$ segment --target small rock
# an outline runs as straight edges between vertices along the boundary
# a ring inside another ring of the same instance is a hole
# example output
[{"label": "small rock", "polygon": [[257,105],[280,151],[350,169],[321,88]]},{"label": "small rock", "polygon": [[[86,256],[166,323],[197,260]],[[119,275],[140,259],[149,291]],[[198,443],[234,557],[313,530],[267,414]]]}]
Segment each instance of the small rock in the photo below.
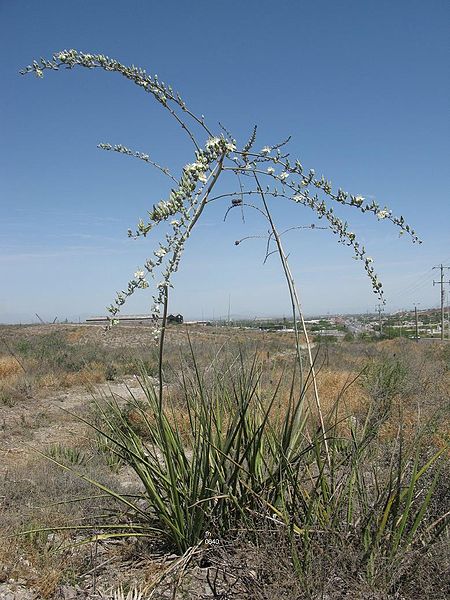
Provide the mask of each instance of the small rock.
[{"label": "small rock", "polygon": [[37,600],[37,596],[33,591],[29,590],[22,586],[15,584],[7,583],[5,584],[0,584],[0,600]]},{"label": "small rock", "polygon": [[77,597],[77,591],[75,587],[63,585],[60,589],[60,593],[61,597],[65,600],[75,600]]}]

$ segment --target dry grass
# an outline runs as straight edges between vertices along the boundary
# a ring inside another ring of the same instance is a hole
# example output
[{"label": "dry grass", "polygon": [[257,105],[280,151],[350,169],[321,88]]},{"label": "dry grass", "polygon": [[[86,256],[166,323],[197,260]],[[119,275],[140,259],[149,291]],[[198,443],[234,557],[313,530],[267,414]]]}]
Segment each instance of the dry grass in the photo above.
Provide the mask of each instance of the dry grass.
[{"label": "dry grass", "polygon": [[[449,439],[449,416],[445,413],[446,399],[449,395],[450,381],[448,351],[438,345],[423,345],[407,340],[396,339],[373,343],[361,343],[355,342],[335,344],[317,349],[318,384],[322,410],[332,421],[337,417],[340,424],[338,429],[343,435],[349,433],[351,418],[363,423],[372,404],[380,406],[387,402],[380,435],[386,440],[393,440],[401,427],[406,438],[412,438],[417,428],[430,421],[430,432],[435,447],[442,447]],[[273,420],[285,410],[292,385],[292,367],[295,360],[291,336],[254,332],[229,331],[189,330],[190,340],[197,365],[206,384],[218,373],[229,373],[229,364],[238,364],[240,352],[258,365],[260,376],[258,395],[264,401],[269,401],[277,387],[277,400],[272,409]],[[181,372],[188,379],[195,379],[194,367],[189,357],[190,350],[185,331],[181,328],[173,328],[168,331],[167,354],[170,358],[165,365],[166,386],[166,402],[173,412],[171,419],[183,433],[190,429],[180,381]],[[368,372],[382,364],[403,370],[403,379],[399,388],[380,390],[376,381],[370,382]],[[318,427],[319,422],[310,387],[308,395],[312,418],[311,428]],[[130,418],[139,430],[139,416],[130,409]],[[388,401],[379,395],[387,394]]]},{"label": "dry grass", "polygon": [[[449,395],[450,387],[450,350],[437,342],[418,344],[408,340],[393,340],[376,343],[347,342],[320,348],[317,358],[319,389],[324,414],[331,414],[338,398],[339,432],[345,436],[350,432],[350,416],[362,424],[370,408],[377,407],[381,421],[378,440],[380,460],[384,460],[383,447],[389,448],[401,429],[405,441],[414,440],[419,428],[423,428],[429,452],[448,446],[450,435]],[[0,332],[26,369],[3,347],[0,357],[0,404],[7,415],[27,406],[25,417],[15,419],[9,431],[27,442],[30,430],[46,429],[54,424],[33,411],[35,398],[76,387],[96,384],[139,371],[140,361],[150,374],[156,372],[156,352],[150,344],[151,332],[144,328],[118,328],[106,336],[97,327],[6,327]],[[371,597],[375,599],[441,597],[448,565],[445,546],[416,556],[414,565],[403,564],[404,573],[396,574],[397,597],[392,582],[378,582],[379,590],[372,589],[357,576],[357,556],[351,542],[345,549],[332,539],[314,541],[315,567],[310,584],[310,596],[304,595],[293,570],[288,538],[273,540],[273,530],[257,540],[247,538],[222,547],[212,560],[220,572],[223,590],[230,581],[229,598],[290,598],[298,591],[298,598],[354,598]],[[64,498],[92,495],[92,487],[36,456],[17,455],[16,465],[0,482],[0,520],[3,534],[50,524],[90,523],[97,508],[102,510],[111,506],[87,502],[79,504],[55,504]],[[249,331],[203,329],[190,329],[190,342],[205,385],[218,373],[226,376],[243,354],[249,361],[255,357],[260,376],[258,392],[260,398],[267,402],[278,385],[280,391],[271,413],[274,423],[285,408],[289,395],[294,354],[291,336]],[[0,546],[0,581],[23,580],[43,598],[58,598],[62,585],[81,584],[80,574],[88,572],[94,563],[90,547],[54,553],[56,543],[75,541],[74,534],[68,533],[51,537],[39,534],[18,538]],[[166,402],[171,409],[170,417],[189,444],[189,423],[180,377],[195,378],[186,329],[173,327],[168,332],[165,377]],[[40,448],[64,453],[66,460],[80,450],[85,457],[77,467],[98,479],[120,487],[123,476],[120,466],[108,464],[106,452],[79,435],[73,448],[66,442],[43,435]],[[127,582],[127,568],[119,569],[124,560],[135,560],[135,550],[125,544],[102,548],[105,558],[115,557],[118,566],[112,577]],[[148,574],[136,573],[136,580],[152,582],[162,569],[161,562],[148,559]],[[443,484],[437,492],[432,509],[437,516],[448,501],[448,492]],[[142,424],[140,415],[129,406],[125,409],[128,419],[138,431]],[[185,580],[186,598],[199,597],[191,590],[189,578]],[[205,587],[205,571],[199,570],[198,577]],[[60,427],[72,427],[61,416]],[[273,550],[276,545],[278,558],[273,562]],[[195,579],[196,569],[188,576]]]},{"label": "dry grass", "polygon": [[6,378],[21,372],[22,369],[17,360],[13,357],[6,356],[2,356],[0,359],[0,379]]},{"label": "dry grass", "polygon": [[[94,527],[98,515],[115,506],[109,498],[87,499],[95,495],[92,486],[85,481],[51,463],[46,459],[36,455],[30,457],[27,462],[8,471],[7,476],[0,481],[0,534],[2,538],[23,531],[38,530],[42,528],[92,523]],[[9,537],[8,542],[0,544],[0,582],[13,579],[24,581],[26,586],[37,591],[41,599],[53,598],[59,587],[64,584],[77,582],[80,574],[88,571],[94,566],[92,549],[89,545],[74,548],[73,543],[77,539],[72,532],[38,531],[17,537]],[[75,465],[77,470],[110,486],[120,487],[120,479],[106,467],[103,457],[86,443],[83,449],[86,457],[82,464]],[[62,446],[57,449],[65,455],[58,458],[70,465],[71,446]],[[63,501],[83,497],[88,500],[76,503]]]},{"label": "dry grass", "polygon": [[140,332],[133,328],[113,333],[107,338],[102,327],[76,327],[64,325],[41,326],[1,326],[2,342],[0,346],[0,403],[11,407],[17,402],[35,395],[47,394],[49,390],[69,389],[73,387],[91,385],[113,380],[138,371],[141,363],[145,364],[148,371],[156,371],[156,350],[150,345],[150,340],[140,339]]}]

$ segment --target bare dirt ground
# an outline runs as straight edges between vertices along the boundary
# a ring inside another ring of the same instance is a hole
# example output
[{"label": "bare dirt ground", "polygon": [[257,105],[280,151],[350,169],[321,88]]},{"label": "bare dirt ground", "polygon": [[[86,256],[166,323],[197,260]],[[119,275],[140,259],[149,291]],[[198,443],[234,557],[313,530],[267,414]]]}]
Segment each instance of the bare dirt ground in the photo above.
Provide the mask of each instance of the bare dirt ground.
[{"label": "bare dirt ground", "polygon": [[[128,388],[139,396],[139,386],[135,378],[128,377],[125,382],[111,382],[89,386],[78,386],[53,393],[40,393],[27,401],[18,403],[12,407],[1,407],[0,454],[0,479],[9,490],[16,490],[20,504],[16,509],[24,516],[28,513],[35,513],[34,506],[46,500],[49,504],[63,500],[68,495],[81,491],[82,482],[73,477],[70,483],[64,480],[58,481],[64,476],[62,472],[56,474],[38,452],[48,453],[53,448],[88,448],[93,439],[93,431],[75,415],[90,417],[93,398],[114,393],[116,398],[125,397]],[[41,566],[39,559],[33,560],[34,550],[27,547],[21,548],[6,559],[2,570],[0,565],[0,578],[6,579],[0,586],[0,600],[27,600],[52,597],[66,599],[96,597],[97,579],[103,571],[105,581],[103,587],[114,587],[115,572],[110,567],[127,569],[115,556],[116,550],[103,567],[96,569],[96,565],[105,562],[105,554],[110,552],[107,544],[95,551],[97,556],[88,572],[92,571],[85,580],[73,586],[63,580],[59,585],[57,575],[51,571],[65,568],[58,562],[51,568],[51,558],[47,558],[44,577],[40,579],[37,572]],[[136,486],[136,480],[127,469],[122,468],[114,475],[115,485],[124,488]],[[0,496],[0,515],[4,504],[8,495]],[[31,494],[23,499],[22,492]],[[42,552],[42,544],[37,551]]]},{"label": "bare dirt ground", "polygon": [[32,398],[32,401],[19,403],[12,407],[2,407],[1,416],[0,449],[1,454],[0,473],[0,478],[5,477],[9,470],[27,462],[35,454],[34,449],[44,452],[52,445],[59,444],[71,446],[79,444],[81,439],[89,439],[92,434],[87,426],[75,416],[85,416],[93,400],[93,393],[97,396],[108,395],[112,393],[117,397],[125,397],[128,388],[139,394],[140,388],[136,378],[128,378],[123,382],[110,382],[93,386],[89,389],[82,386],[62,390],[56,393],[42,394]]}]

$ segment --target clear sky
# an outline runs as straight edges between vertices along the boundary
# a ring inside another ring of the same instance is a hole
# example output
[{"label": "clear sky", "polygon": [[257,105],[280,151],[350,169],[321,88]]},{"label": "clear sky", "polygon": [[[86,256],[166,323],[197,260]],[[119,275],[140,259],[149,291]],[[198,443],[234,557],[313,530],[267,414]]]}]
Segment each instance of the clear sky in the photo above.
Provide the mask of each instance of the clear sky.
[{"label": "clear sky", "polygon": [[[32,321],[36,312],[46,319],[105,314],[105,308],[157,245],[155,239],[129,240],[125,232],[171,189],[166,179],[140,161],[96,149],[98,142],[120,143],[148,154],[177,173],[193,156],[180,130],[149,96],[119,75],[85,69],[45,73],[43,81],[17,73],[34,59],[68,48],[109,55],[124,63],[140,65],[180,91],[195,112],[203,114],[214,128],[221,120],[242,145],[254,124],[258,124],[257,149],[293,135],[289,152],[345,190],[371,198],[405,216],[424,241],[418,247],[386,221],[341,210],[372,256],[386,292],[387,310],[438,305],[440,291],[432,285],[435,264],[450,264],[449,153],[449,42],[450,4],[444,0],[393,0],[294,1],[240,0],[94,1],[0,0],[1,139],[0,154],[0,322]],[[253,214],[246,214],[245,224],[236,210],[223,222],[228,203],[211,205],[190,240],[171,297],[171,310],[192,318],[226,315],[230,297],[232,315],[289,315],[289,303],[276,255],[263,266],[264,240],[254,239],[235,247],[235,239],[265,233],[267,226]],[[377,300],[360,262],[327,231],[296,230],[284,237],[306,314],[373,311]],[[271,205],[281,228],[314,222],[309,209],[278,200]],[[148,289],[132,298],[123,313],[147,312],[151,301]]]}]

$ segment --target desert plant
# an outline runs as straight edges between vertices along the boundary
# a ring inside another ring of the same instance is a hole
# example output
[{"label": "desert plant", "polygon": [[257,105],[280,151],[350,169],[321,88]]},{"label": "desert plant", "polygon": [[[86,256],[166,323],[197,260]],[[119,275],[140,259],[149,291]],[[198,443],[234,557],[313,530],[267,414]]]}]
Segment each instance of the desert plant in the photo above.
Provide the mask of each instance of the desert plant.
[{"label": "desert plant", "polygon": [[71,465],[81,465],[85,463],[86,457],[84,453],[78,448],[73,447],[62,444],[56,444],[51,446],[47,452],[49,456],[55,459]]},{"label": "desert plant", "polygon": [[[143,491],[141,497],[147,507],[144,521],[151,523],[150,534],[155,528],[164,533],[168,542],[183,552],[203,539],[206,531],[215,528],[221,536],[249,519],[254,511],[273,510],[282,504],[282,493],[285,464],[294,471],[305,451],[305,439],[302,433],[305,421],[300,422],[302,399],[290,399],[288,408],[277,428],[268,417],[277,393],[265,403],[258,393],[258,373],[253,362],[248,366],[242,363],[229,388],[218,375],[212,386],[206,387],[199,375],[196,382],[185,381],[184,391],[189,420],[188,440],[181,435],[176,422],[161,403],[152,383],[143,375],[141,380],[146,402],[139,401],[130,393],[135,411],[142,417],[139,433],[114,398],[97,406],[103,417],[101,428],[93,425],[115,450],[115,454],[134,469],[142,483]],[[142,511],[134,505],[135,518],[142,520]],[[129,499],[115,496],[131,508]],[[140,525],[142,535],[146,528]]]},{"label": "desert plant", "polygon": [[331,470],[327,466],[323,433],[318,429],[309,434],[302,397],[296,397],[294,384],[287,402],[278,402],[279,384],[271,395],[260,395],[258,369],[254,360],[247,362],[241,357],[240,364],[225,379],[219,372],[207,386],[198,367],[192,379],[184,378],[185,407],[189,415],[188,430],[181,433],[176,417],[166,405],[161,405],[154,386],[143,373],[141,380],[145,400],[136,398],[130,389],[130,405],[140,417],[139,431],[129,417],[129,407],[123,409],[113,396],[97,403],[101,418],[95,423],[85,420],[105,442],[105,447],[123,463],[131,466],[140,479],[141,487],[132,497],[99,487],[127,507],[127,522],[118,523],[101,537],[123,535],[124,528],[142,536],[162,536],[169,545],[182,553],[204,541],[208,531],[214,531],[214,537],[223,539],[244,526],[250,536],[259,522],[291,532],[293,550],[300,545],[302,558],[297,557],[299,573],[306,577],[317,538],[329,536],[344,540],[353,538],[361,548],[360,563],[372,580],[377,576],[380,562],[390,561],[393,566],[412,545],[431,543],[445,530],[447,516],[429,523],[426,513],[440,474],[445,448],[427,457],[418,438],[405,445],[401,431],[390,447],[391,457],[386,461],[377,438],[382,422],[371,415],[378,410],[375,405],[360,425],[352,421],[350,437],[339,434],[338,405],[328,421],[326,431],[331,459]]},{"label": "desert plant", "polygon": [[[386,470],[380,473],[373,444],[382,421],[370,412],[362,426],[353,425],[348,439],[339,434],[336,408],[327,419],[322,413],[316,382],[315,360],[307,344],[308,369],[304,369],[299,340],[300,330],[308,341],[300,300],[283,244],[268,204],[268,198],[283,198],[310,209],[342,243],[353,248],[355,258],[362,261],[375,293],[383,300],[382,286],[372,266],[373,262],[346,223],[335,214],[335,205],[374,215],[379,220],[388,220],[419,242],[415,233],[404,220],[376,202],[332,188],[331,183],[289,156],[286,150],[289,139],[255,150],[256,126],[247,142],[240,145],[225,128],[213,132],[202,117],[196,116],[177,92],[140,68],[126,66],[101,54],[95,55],[66,50],[34,63],[23,70],[43,77],[43,71],[81,66],[119,73],[149,93],[179,123],[193,145],[194,161],[186,165],[178,178],[144,154],[120,145],[102,143],[98,147],[137,158],[162,171],[173,183],[168,198],[154,205],[130,237],[147,236],[156,226],[169,220],[171,231],[108,309],[112,326],[121,307],[136,290],[150,287],[146,276],[162,275],[153,296],[153,312],[159,348],[157,388],[143,372],[140,379],[146,402],[139,401],[129,389],[131,405],[140,416],[140,432],[136,430],[114,397],[96,403],[102,417],[100,423],[88,422],[119,459],[133,468],[141,483],[141,490],[131,497],[79,474],[118,501],[126,509],[126,518],[104,526],[101,534],[95,533],[94,539],[116,536],[160,536],[181,554],[204,542],[207,530],[223,537],[244,526],[251,535],[259,521],[291,533],[293,559],[302,580],[306,580],[315,540],[325,533],[343,539],[355,538],[363,550],[360,561],[370,578],[376,577],[378,557],[393,561],[414,542],[431,543],[446,525],[445,516],[428,525],[424,517],[439,476],[438,466],[445,450],[424,459],[405,449],[401,436]],[[290,377],[292,383],[287,403],[278,402],[279,384],[269,396],[260,392],[258,362],[239,355],[237,365],[215,374],[208,386],[192,352],[193,379],[182,373],[184,401],[188,417],[188,435],[181,433],[176,420],[165,400],[163,363],[169,294],[173,274],[177,271],[185,245],[209,203],[221,200],[229,202],[227,213],[237,207],[256,211],[269,224],[266,258],[274,251],[279,255],[291,302],[297,354]],[[377,385],[383,400],[396,391],[401,380],[401,368],[396,365],[372,371],[371,385]],[[218,180],[229,174],[238,180],[238,188],[213,196]],[[320,423],[312,430],[308,419],[311,389]],[[420,488],[424,475],[433,473],[429,489]],[[49,459],[74,472],[74,465],[64,465],[56,456]],[[273,406],[283,406],[275,416]]]}]

